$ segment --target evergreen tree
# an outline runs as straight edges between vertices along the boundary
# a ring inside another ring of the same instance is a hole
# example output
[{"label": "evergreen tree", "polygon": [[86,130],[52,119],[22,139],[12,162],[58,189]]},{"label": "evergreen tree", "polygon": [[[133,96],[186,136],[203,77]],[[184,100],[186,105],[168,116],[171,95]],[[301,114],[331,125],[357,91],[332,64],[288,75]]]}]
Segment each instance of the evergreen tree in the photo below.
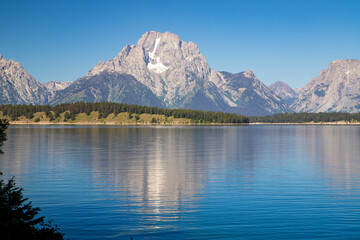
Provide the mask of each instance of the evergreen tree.
[{"label": "evergreen tree", "polygon": [[48,116],[49,118],[50,123],[51,121],[55,120],[54,116],[53,116],[52,112],[49,112]]},{"label": "evergreen tree", "polygon": [[[5,119],[0,119],[0,146],[1,148],[3,146],[4,142],[5,141],[7,140],[6,133],[7,132],[5,132],[9,124],[9,122]],[[0,153],[1,154],[3,154],[3,152],[0,147]]]},{"label": "evergreen tree", "polygon": [[[165,115],[165,117],[184,118],[190,119],[193,122],[197,122],[212,123],[249,123],[249,119],[246,116],[221,112],[213,112],[185,109],[163,109],[155,107],[151,107],[135,105],[129,105],[120,103],[104,102],[89,103],[81,102],[76,102],[74,103],[59,104],[54,106],[44,105],[0,105],[0,110],[4,116],[10,117],[13,120],[22,116],[25,116],[30,119],[34,118],[34,113],[39,112],[45,112],[46,116],[50,118],[51,111],[55,116],[55,118],[59,118],[62,112],[64,115],[64,121],[70,119],[75,120],[76,115],[82,113],[89,115],[94,111],[99,113],[99,119],[106,118],[109,114],[114,113],[115,117],[118,113],[125,112],[129,113],[129,118],[132,118],[132,114],[144,114],[142,113]],[[347,118],[355,120],[360,119],[360,114],[350,116],[346,115]]]},{"label": "evergreen tree", "polygon": [[[59,231],[58,226],[52,227],[51,222],[47,223],[44,221],[44,217],[36,217],[40,209],[32,207],[32,203],[26,198],[24,198],[22,193],[23,189],[16,186],[14,178],[12,178],[6,182],[2,179],[0,179],[0,227],[1,239],[4,240],[59,240],[63,239],[63,235]],[[2,174],[0,171],[0,177]]]},{"label": "evergreen tree", "polygon": [[[2,179],[0,179],[0,236],[2,240],[62,240],[64,235],[60,233],[58,228],[51,226],[51,222],[46,223],[43,217],[36,217],[40,209],[32,207],[32,203],[27,201],[29,200],[23,197],[22,188],[17,187],[13,176],[12,178],[6,182]],[[8,121],[4,119],[0,119],[0,146],[2,146],[3,142],[7,140],[5,131],[9,125]],[[4,153],[1,150],[0,148],[0,153]],[[2,172],[0,172],[0,176],[2,176]]]}]

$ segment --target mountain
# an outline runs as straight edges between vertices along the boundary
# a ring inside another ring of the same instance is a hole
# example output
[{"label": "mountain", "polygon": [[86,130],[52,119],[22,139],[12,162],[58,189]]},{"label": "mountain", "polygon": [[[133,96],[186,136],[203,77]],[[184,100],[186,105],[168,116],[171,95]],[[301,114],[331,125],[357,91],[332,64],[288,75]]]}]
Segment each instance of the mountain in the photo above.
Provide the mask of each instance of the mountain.
[{"label": "mountain", "polygon": [[48,90],[49,91],[54,92],[65,89],[66,88],[72,84],[74,82],[65,82],[55,81],[52,81],[48,82],[42,85],[45,86]]},{"label": "mountain", "polygon": [[86,102],[119,102],[128,104],[132,104],[163,107],[163,103],[145,86],[139,82],[132,76],[128,74],[122,74],[114,72],[109,72],[105,71],[98,74],[83,77],[77,80],[65,89],[57,91],[55,96],[50,104],[68,103],[81,101]]},{"label": "mountain", "polygon": [[12,60],[7,60],[0,54],[0,104],[46,104],[48,101],[48,92],[46,88],[40,83],[36,80],[23,68],[21,64]]},{"label": "mountain", "polygon": [[65,82],[55,81],[51,81],[44,84],[42,85],[47,89],[49,96],[49,101],[51,102],[56,95],[58,91],[62,90],[66,88],[72,84],[74,82]]},{"label": "mountain", "polygon": [[227,112],[250,115],[265,115],[287,111],[288,109],[285,103],[258,80],[253,72],[247,71],[235,74],[216,71],[210,68],[205,57],[200,52],[199,48],[195,43],[182,41],[178,35],[169,32],[161,33],[153,31],[144,34],[138,41],[136,45],[126,45],[115,58],[105,62],[101,61],[83,77],[72,83],[50,82],[43,85],[38,82],[25,71],[20,64],[13,61],[7,61],[1,57],[0,85],[2,94],[0,99],[0,103],[23,104],[53,104],[78,101],[111,101],[170,108],[179,108]]},{"label": "mountain", "polygon": [[138,40],[137,45],[125,46],[121,52],[113,59],[105,63],[103,62],[98,63],[87,75],[93,75],[103,71],[112,71],[129,74],[133,76],[140,82],[149,88],[157,97],[163,101],[166,107],[173,108],[190,108],[202,110],[208,110],[221,111],[227,104],[218,91],[216,87],[209,79],[212,72],[204,56],[201,54],[197,45],[191,42],[187,43],[182,41],[176,34],[168,33],[160,33],[151,31],[146,33]]},{"label": "mountain", "polygon": [[304,88],[298,90],[299,96],[297,100],[290,107],[297,112],[347,112],[352,113],[360,111],[360,61],[355,59],[349,60],[343,59],[331,62],[326,70],[321,71],[317,78],[312,79]]},{"label": "mountain", "polygon": [[277,81],[269,86],[269,89],[273,92],[280,98],[288,105],[291,105],[297,98],[298,97],[298,93],[287,84],[283,82],[279,81]]},{"label": "mountain", "polygon": [[287,110],[286,104],[257,79],[255,75],[251,71],[235,74],[216,71],[210,68],[205,57],[200,53],[199,48],[195,43],[182,41],[178,35],[169,32],[161,33],[152,31],[144,34],[138,41],[136,45],[127,45],[122,50],[115,58],[104,62],[102,61],[95,65],[93,69],[88,72],[87,77],[95,76],[103,72],[113,73],[113,72],[132,75],[136,80],[148,88],[158,99],[162,101],[165,107],[172,108],[187,108],[203,110],[221,111],[252,115],[262,115],[283,112]]},{"label": "mountain", "polygon": [[286,112],[288,110],[286,104],[266,87],[263,83],[259,81],[255,74],[251,70],[234,74],[227,72],[216,72],[221,80],[217,79],[216,82],[212,79],[218,87],[220,92],[222,93],[230,106],[226,108],[226,112],[231,112],[253,116],[256,115],[258,116],[267,115],[274,113]]}]

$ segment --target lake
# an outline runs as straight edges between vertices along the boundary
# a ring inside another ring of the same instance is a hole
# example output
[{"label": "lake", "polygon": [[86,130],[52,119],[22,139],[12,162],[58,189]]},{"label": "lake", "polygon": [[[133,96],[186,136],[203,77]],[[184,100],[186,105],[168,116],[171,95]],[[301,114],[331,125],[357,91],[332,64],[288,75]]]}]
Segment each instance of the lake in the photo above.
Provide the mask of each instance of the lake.
[{"label": "lake", "polygon": [[5,179],[15,175],[17,184],[24,188],[24,194],[33,202],[33,206],[42,208],[40,214],[57,224],[68,239],[192,239],[359,239],[360,233],[360,126],[264,125],[243,126],[147,127],[86,126],[11,126],[8,130],[8,139],[3,148],[5,154],[0,156],[0,167]]}]

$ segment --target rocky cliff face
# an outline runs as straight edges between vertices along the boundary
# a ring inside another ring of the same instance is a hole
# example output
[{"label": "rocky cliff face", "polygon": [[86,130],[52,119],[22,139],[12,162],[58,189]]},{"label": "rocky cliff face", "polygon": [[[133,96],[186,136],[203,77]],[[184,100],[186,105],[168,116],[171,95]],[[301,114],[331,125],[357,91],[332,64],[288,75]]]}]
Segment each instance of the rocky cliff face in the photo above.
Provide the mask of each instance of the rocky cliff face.
[{"label": "rocky cliff face", "polygon": [[0,104],[46,104],[48,101],[48,93],[46,88],[42,84],[37,81],[23,68],[21,64],[12,60],[7,60],[0,55]]},{"label": "rocky cliff face", "polygon": [[360,60],[347,60],[343,59],[331,62],[326,70],[321,71],[317,78],[312,79],[306,86],[298,91],[299,95],[298,99],[290,106],[297,112],[348,112],[352,113],[360,111]]},{"label": "rocky cliff face", "polygon": [[101,61],[90,71],[88,72],[87,76],[93,76],[105,71],[123,73],[132,75],[141,83],[150,89],[159,99],[163,101],[165,106],[171,108],[189,108],[203,110],[222,111],[253,115],[262,115],[286,111],[286,105],[277,97],[264,85],[259,81],[253,73],[247,72],[239,74],[221,73],[211,69],[208,64],[205,57],[200,53],[199,48],[195,43],[181,41],[178,35],[167,32],[161,33],[152,31],[144,34],[139,40],[136,45],[127,45],[123,49],[115,58],[106,62]]},{"label": "rocky cliff face", "polygon": [[269,86],[269,89],[274,93],[288,105],[290,105],[297,99],[298,95],[298,93],[294,90],[287,84],[283,82],[279,81],[277,81]]}]

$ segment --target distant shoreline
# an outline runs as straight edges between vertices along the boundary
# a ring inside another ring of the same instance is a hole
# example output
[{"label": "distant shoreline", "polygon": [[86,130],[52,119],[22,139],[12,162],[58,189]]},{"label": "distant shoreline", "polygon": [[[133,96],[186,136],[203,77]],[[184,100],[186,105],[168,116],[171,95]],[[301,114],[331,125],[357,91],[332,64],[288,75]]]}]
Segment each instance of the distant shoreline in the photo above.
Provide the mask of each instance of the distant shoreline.
[{"label": "distant shoreline", "polygon": [[337,122],[310,122],[298,123],[294,122],[290,123],[276,123],[258,122],[250,123],[250,125],[360,125],[360,122],[350,122],[341,121]]},{"label": "distant shoreline", "polygon": [[70,125],[83,126],[245,126],[250,125],[247,123],[177,123],[179,122],[173,123],[129,123],[107,122],[59,122],[55,123],[51,122],[29,122],[9,121],[10,125],[55,125],[59,126],[63,125],[67,125],[72,126]]}]

